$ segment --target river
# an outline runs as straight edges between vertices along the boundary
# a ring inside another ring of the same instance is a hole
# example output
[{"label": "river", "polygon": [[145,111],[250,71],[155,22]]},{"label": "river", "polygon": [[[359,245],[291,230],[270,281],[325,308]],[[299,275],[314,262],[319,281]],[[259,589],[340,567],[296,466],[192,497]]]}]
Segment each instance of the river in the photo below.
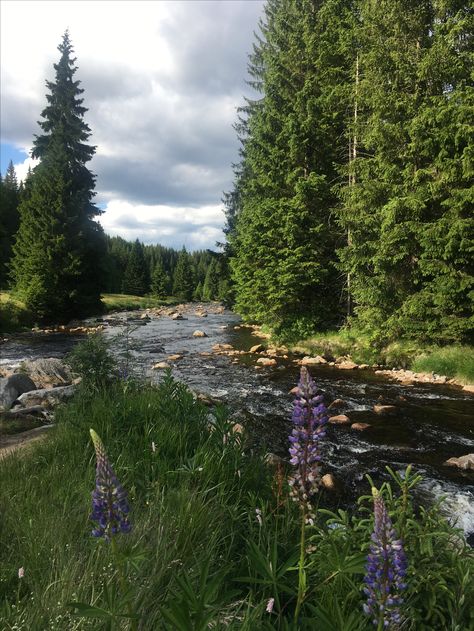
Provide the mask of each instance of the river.
[{"label": "river", "polygon": [[[378,483],[387,478],[386,465],[402,472],[410,462],[424,478],[418,492],[420,502],[429,503],[441,496],[445,496],[444,509],[448,517],[458,524],[474,544],[474,471],[464,471],[442,464],[449,458],[474,452],[474,396],[454,386],[426,384],[402,385],[370,370],[342,370],[324,365],[309,368],[328,404],[335,399],[342,399],[345,405],[341,411],[353,421],[371,424],[368,429],[358,433],[347,426],[329,426],[323,452],[323,470],[334,474],[341,484],[341,490],[335,501],[349,505],[356,495],[367,490],[366,473]],[[195,315],[194,307],[184,312],[184,319],[174,320],[167,316],[153,317],[148,321],[140,320],[137,312],[116,313],[105,328],[106,336],[115,340],[116,351],[122,358],[128,352],[134,370],[153,381],[160,381],[163,371],[151,369],[156,362],[166,361],[169,355],[179,354],[183,358],[170,362],[174,375],[194,390],[208,395],[230,407],[237,421],[244,424],[257,442],[263,444],[266,450],[285,456],[292,409],[292,397],[289,392],[297,383],[299,370],[294,357],[279,358],[276,366],[255,370],[258,355],[248,354],[229,356],[212,353],[215,344],[231,344],[234,349],[247,351],[260,341],[249,328],[239,327],[239,317],[232,312],[210,313],[205,318]],[[22,360],[40,357],[63,357],[82,337],[77,335],[29,333],[13,336],[0,346],[0,365],[17,366]],[[396,406],[395,413],[388,416],[376,415],[372,406],[380,403]],[[208,337],[192,337],[195,330],[203,330]]]}]

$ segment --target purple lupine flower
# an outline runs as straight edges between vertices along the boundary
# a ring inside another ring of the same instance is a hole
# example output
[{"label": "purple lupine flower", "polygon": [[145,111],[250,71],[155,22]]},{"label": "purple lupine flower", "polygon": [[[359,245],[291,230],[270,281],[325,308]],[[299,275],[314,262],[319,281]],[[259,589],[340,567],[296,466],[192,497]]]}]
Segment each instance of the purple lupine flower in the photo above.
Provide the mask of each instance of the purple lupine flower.
[{"label": "purple lupine flower", "polygon": [[130,532],[131,526],[128,519],[129,507],[126,492],[119,482],[107,457],[103,443],[95,431],[91,428],[90,432],[96,452],[96,485],[92,495],[92,511],[90,517],[97,524],[91,534],[95,537],[103,537],[107,540],[119,532],[126,533]]},{"label": "purple lupine flower", "polygon": [[372,488],[374,499],[374,530],[371,536],[372,541],[367,559],[364,591],[367,597],[367,602],[363,607],[365,613],[371,617],[374,625],[384,629],[391,629],[398,628],[402,620],[400,610],[400,606],[403,602],[400,592],[406,588],[404,581],[407,569],[407,563],[402,541],[398,538],[383,500],[376,489]]},{"label": "purple lupine flower", "polygon": [[317,388],[307,369],[303,365],[300,375],[300,379],[297,390],[292,419],[293,423],[293,429],[289,437],[291,462],[296,468],[295,472],[289,478],[292,498],[303,506],[310,506],[310,498],[318,491],[320,482],[320,461],[319,442],[325,435],[324,427],[328,420],[326,407],[322,401],[322,396],[316,396]]}]

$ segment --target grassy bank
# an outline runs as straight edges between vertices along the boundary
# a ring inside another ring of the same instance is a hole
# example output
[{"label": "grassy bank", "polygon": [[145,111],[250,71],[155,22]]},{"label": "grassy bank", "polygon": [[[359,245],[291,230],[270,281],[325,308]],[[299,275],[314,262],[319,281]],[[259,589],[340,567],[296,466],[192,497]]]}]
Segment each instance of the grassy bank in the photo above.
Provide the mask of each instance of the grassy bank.
[{"label": "grassy bank", "polygon": [[5,333],[18,331],[23,328],[33,326],[34,322],[34,317],[32,313],[26,309],[24,303],[12,297],[8,291],[0,291],[0,334]]},{"label": "grassy bank", "polygon": [[[25,457],[9,457],[0,464],[0,617],[3,630],[65,631],[135,628],[127,615],[137,615],[140,630],[206,631],[210,628],[222,630],[277,630],[364,631],[372,625],[362,609],[364,566],[373,527],[372,499],[362,498],[354,515],[318,510],[314,524],[305,528],[307,550],[303,570],[306,585],[299,618],[294,622],[298,591],[301,526],[298,506],[288,498],[287,465],[268,465],[263,454],[251,447],[251,438],[236,431],[225,409],[210,410],[195,400],[186,388],[167,376],[159,387],[129,383],[113,384],[92,394],[83,392],[57,413],[57,429]],[[473,555],[457,532],[441,518],[436,508],[415,513],[410,501],[410,486],[417,482],[410,474],[404,479],[398,476],[382,491],[398,532],[403,536],[409,566],[402,608],[407,630],[472,629],[474,608]],[[94,455],[88,428],[92,427],[101,435],[120,482],[129,492],[131,533],[116,536],[119,556],[106,541],[91,538],[90,503],[94,480]],[[18,568],[24,568],[24,578],[18,578]],[[324,492],[320,493],[320,508],[325,502]],[[80,609],[71,603],[85,603]]]},{"label": "grassy bank", "polygon": [[157,299],[150,296],[138,296],[123,294],[102,294],[101,298],[105,312],[140,309],[163,306],[167,306],[179,304],[179,301],[173,297],[168,297],[161,299]]},{"label": "grassy bank", "polygon": [[292,346],[292,350],[312,355],[323,355],[327,357],[351,356],[354,361],[360,364],[376,364],[394,368],[411,369],[418,372],[431,372],[453,378],[462,383],[474,383],[474,346],[448,346],[443,348],[431,346],[424,347],[417,342],[404,340],[399,341],[380,348],[374,345],[369,336],[354,332],[350,330],[343,330],[319,334],[298,342]]}]

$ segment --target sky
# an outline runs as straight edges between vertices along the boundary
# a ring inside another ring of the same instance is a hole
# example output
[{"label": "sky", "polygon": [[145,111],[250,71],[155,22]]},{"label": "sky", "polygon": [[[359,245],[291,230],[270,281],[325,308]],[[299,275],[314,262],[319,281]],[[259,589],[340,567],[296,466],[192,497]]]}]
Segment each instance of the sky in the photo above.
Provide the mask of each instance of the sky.
[{"label": "sky", "polygon": [[245,82],[248,57],[264,4],[262,0],[66,0],[0,0],[0,79],[1,95],[0,108],[1,174],[12,159],[19,177],[23,178],[32,161],[29,157],[34,134],[41,132],[37,123],[46,104],[46,80],[54,80],[53,64],[59,60],[58,45],[65,30],[69,29],[78,65],[76,76],[84,90],[84,105],[89,109],[84,118],[93,131],[89,143],[97,146],[96,154],[88,166],[97,175],[95,203],[104,211],[99,220],[108,234],[190,250],[215,247],[216,241],[222,241],[224,220],[222,194],[232,187],[232,164],[238,160],[238,141],[233,126],[237,118],[236,110],[252,92]]}]

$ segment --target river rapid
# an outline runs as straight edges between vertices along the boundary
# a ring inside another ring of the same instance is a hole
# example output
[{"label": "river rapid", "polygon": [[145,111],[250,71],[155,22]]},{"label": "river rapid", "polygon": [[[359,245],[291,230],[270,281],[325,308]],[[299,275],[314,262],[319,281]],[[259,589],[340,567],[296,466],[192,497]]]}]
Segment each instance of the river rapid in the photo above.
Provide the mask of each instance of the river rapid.
[{"label": "river rapid", "polygon": [[[344,401],[343,409],[334,412],[347,414],[352,422],[369,423],[370,428],[358,432],[347,426],[329,425],[323,448],[323,473],[332,472],[341,485],[333,501],[348,507],[357,495],[368,491],[367,473],[378,483],[387,478],[386,465],[401,473],[409,463],[424,478],[417,492],[420,502],[428,504],[445,495],[444,509],[448,517],[464,530],[472,545],[474,541],[474,471],[465,471],[442,464],[449,458],[474,452],[474,397],[453,385],[426,384],[402,385],[370,370],[343,370],[324,365],[311,367],[310,371],[328,404],[337,398]],[[276,366],[256,369],[258,354],[227,355],[215,354],[212,349],[216,344],[231,344],[235,350],[247,351],[260,341],[249,328],[239,326],[239,317],[231,312],[205,308],[208,317],[198,317],[194,304],[183,312],[184,319],[173,320],[167,315],[140,320],[141,312],[122,312],[104,319],[105,334],[114,341],[114,348],[122,364],[129,358],[130,368],[154,382],[162,379],[163,371],[151,368],[158,362],[168,361],[175,377],[197,392],[203,393],[228,406],[237,422],[245,425],[253,439],[268,451],[286,457],[293,398],[289,392],[298,382],[299,372],[295,357],[278,358]],[[0,366],[15,367],[24,360],[42,357],[63,357],[81,339],[80,335],[28,333],[14,336],[0,345]],[[393,414],[380,416],[373,411],[373,406],[379,403],[396,406]],[[202,330],[208,337],[192,337],[195,330]],[[169,355],[180,355],[181,359],[167,361]]]}]

